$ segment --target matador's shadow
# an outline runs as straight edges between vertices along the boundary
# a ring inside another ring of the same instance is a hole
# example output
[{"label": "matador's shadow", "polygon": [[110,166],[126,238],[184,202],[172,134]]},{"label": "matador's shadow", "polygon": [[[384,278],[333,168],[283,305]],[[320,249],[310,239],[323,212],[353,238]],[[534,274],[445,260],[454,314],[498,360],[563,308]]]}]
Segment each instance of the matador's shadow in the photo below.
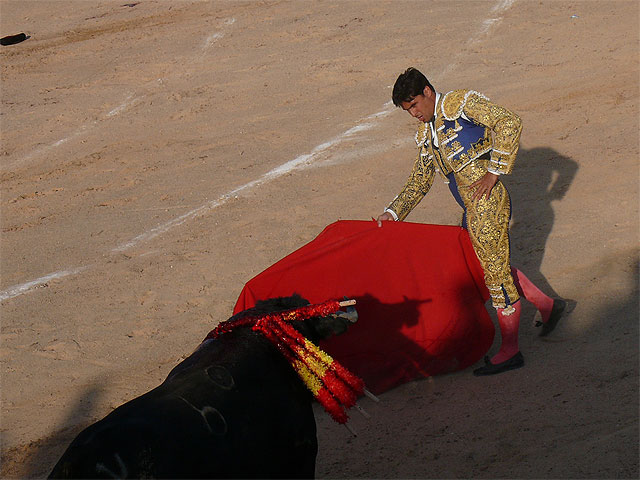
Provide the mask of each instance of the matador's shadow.
[{"label": "matador's shadow", "polygon": [[510,193],[512,201],[512,225],[510,231],[511,253],[511,264],[522,270],[546,294],[556,297],[560,297],[541,272],[541,268],[547,241],[554,226],[555,216],[552,203],[563,200],[578,170],[578,164],[573,160],[548,147],[530,149],[520,149],[516,160],[515,173],[504,178],[504,182]]}]

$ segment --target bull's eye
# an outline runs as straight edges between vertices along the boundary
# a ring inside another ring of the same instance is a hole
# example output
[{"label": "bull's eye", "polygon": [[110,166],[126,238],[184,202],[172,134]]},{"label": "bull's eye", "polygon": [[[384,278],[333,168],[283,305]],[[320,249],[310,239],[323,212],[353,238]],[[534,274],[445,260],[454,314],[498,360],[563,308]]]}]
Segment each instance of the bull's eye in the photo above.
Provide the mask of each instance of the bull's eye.
[{"label": "bull's eye", "polygon": [[235,384],[233,377],[229,371],[225,367],[217,365],[207,367],[206,372],[209,377],[215,385],[225,390],[229,390],[233,388]]}]

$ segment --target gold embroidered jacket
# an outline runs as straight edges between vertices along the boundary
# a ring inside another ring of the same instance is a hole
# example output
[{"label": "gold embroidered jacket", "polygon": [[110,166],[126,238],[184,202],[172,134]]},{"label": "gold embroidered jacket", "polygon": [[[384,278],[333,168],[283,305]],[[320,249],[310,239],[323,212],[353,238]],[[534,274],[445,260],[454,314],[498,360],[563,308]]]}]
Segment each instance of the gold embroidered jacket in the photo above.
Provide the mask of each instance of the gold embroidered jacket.
[{"label": "gold embroidered jacket", "polygon": [[418,155],[409,178],[401,192],[386,209],[395,212],[399,220],[403,220],[428,192],[432,185],[436,171],[444,177],[452,172],[458,172],[487,151],[492,153],[486,170],[499,174],[511,174],[518,149],[522,125],[519,117],[505,108],[490,102],[488,98],[475,91],[467,90],[454,90],[440,97],[435,109],[435,128],[438,146],[435,146],[431,130],[427,123],[421,123],[416,134],[416,142],[418,146]]}]

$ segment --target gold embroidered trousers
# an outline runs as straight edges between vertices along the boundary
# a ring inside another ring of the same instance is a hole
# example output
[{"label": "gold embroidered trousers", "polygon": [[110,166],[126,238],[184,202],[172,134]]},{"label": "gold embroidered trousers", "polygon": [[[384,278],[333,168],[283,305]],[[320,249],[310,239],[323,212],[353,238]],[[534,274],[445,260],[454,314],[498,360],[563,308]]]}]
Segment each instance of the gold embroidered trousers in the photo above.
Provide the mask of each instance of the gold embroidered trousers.
[{"label": "gold embroidered trousers", "polygon": [[488,199],[484,197],[476,201],[472,201],[473,190],[468,187],[474,182],[483,177],[487,172],[486,165],[487,159],[481,157],[472,162],[454,175],[458,192],[465,206],[467,229],[475,251],[484,271],[484,277],[485,283],[490,292],[493,306],[497,308],[504,308],[508,305],[515,303],[519,297],[511,272],[510,261],[510,251],[508,230],[511,210],[509,193],[500,180],[494,186]]}]

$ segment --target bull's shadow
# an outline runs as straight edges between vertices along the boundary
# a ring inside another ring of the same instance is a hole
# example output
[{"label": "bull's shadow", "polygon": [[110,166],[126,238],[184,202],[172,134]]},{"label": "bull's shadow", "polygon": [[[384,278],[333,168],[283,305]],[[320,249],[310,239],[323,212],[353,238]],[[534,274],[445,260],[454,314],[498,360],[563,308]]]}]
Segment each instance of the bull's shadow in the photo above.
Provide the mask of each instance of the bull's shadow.
[{"label": "bull's shadow", "polygon": [[[481,322],[474,322],[474,308],[452,310],[453,317],[459,314],[459,318],[436,318],[432,315],[438,310],[432,306],[444,300],[434,298],[414,299],[406,298],[398,303],[384,303],[371,294],[355,296],[359,320],[347,333],[323,342],[322,346],[346,367],[363,378],[369,389],[375,393],[381,393],[405,382],[444,373],[449,373],[466,367],[476,361],[485,352],[478,349],[489,347],[493,332],[487,332],[487,326]],[[475,284],[459,285],[458,298],[477,298],[476,306],[481,305]]]},{"label": "bull's shadow", "polygon": [[45,438],[31,443],[27,449],[20,447],[7,453],[14,456],[13,461],[16,465],[11,467],[6,476],[15,476],[19,478],[44,478],[49,472],[51,467],[67,447],[69,443],[90,421],[97,414],[96,407],[104,393],[101,380],[97,379],[81,393],[77,397],[75,402],[67,407],[65,417],[60,422],[57,429]]},{"label": "bull's shadow", "polygon": [[[358,322],[354,325],[345,334],[326,340],[323,344],[334,356],[357,374],[365,378],[374,375],[391,368],[389,354],[392,351],[403,360],[422,356],[426,353],[415,343],[400,331],[405,327],[417,325],[420,318],[420,306],[426,303],[431,303],[432,299],[413,300],[405,297],[404,301],[397,303],[384,303],[369,294],[354,297],[358,314]],[[373,387],[373,391],[377,393],[381,390]]]},{"label": "bull's shadow", "polygon": [[504,177],[504,182],[510,193],[512,201],[512,225],[510,230],[511,252],[511,263],[520,269],[541,289],[547,294],[556,297],[561,297],[549,283],[541,271],[547,241],[554,227],[555,217],[553,203],[563,200],[579,168],[577,162],[548,147],[541,147],[530,149],[519,149],[514,174]]}]

